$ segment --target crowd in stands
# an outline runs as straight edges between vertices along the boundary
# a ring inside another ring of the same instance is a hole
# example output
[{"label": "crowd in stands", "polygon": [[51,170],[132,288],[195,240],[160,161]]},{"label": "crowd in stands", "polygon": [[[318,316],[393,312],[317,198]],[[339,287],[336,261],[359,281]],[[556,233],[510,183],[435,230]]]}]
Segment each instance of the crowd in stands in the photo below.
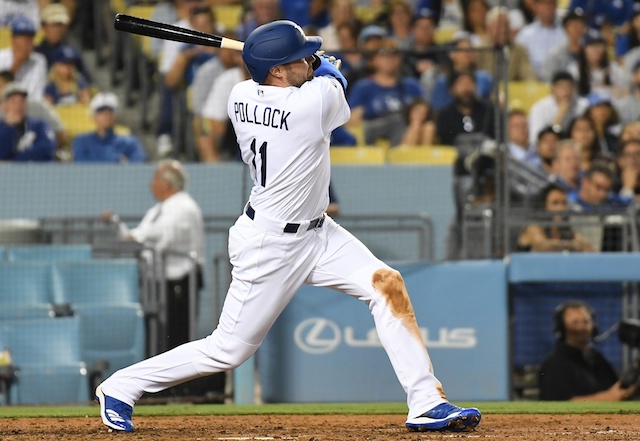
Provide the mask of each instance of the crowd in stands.
[{"label": "crowd in stands", "polygon": [[[323,37],[323,49],[343,59],[343,73],[349,82],[347,97],[353,111],[350,122],[331,136],[334,147],[365,145],[427,147],[444,145],[458,147],[470,141],[469,134],[496,139],[496,116],[504,113],[509,156],[545,176],[568,195],[568,205],[589,209],[603,205],[624,206],[640,196],[640,121],[640,3],[633,0],[222,0],[126,0],[124,4],[152,6],[151,19],[242,40],[259,25],[282,18],[296,21],[309,34]],[[10,46],[0,51],[0,87],[4,87],[0,131],[13,141],[0,147],[0,160],[61,160],[119,162],[137,162],[180,156],[185,146],[176,144],[176,114],[183,111],[180,100],[185,99],[196,159],[201,162],[238,161],[236,141],[226,113],[226,101],[233,85],[248,78],[239,52],[152,39],[147,57],[156,63],[159,97],[153,144],[144,146],[138,138],[117,127],[119,98],[96,84],[83,59],[83,51],[69,43],[67,34],[77,20],[80,3],[75,0],[0,0],[0,25],[11,30]],[[94,126],[81,136],[68,136],[56,116],[56,107],[83,105],[91,115]],[[519,107],[505,98],[500,86],[505,79],[511,82],[529,82],[547,90],[547,96]],[[595,181],[608,189],[604,198],[590,198],[581,191]],[[235,22],[220,15],[224,8],[238,12]]]}]

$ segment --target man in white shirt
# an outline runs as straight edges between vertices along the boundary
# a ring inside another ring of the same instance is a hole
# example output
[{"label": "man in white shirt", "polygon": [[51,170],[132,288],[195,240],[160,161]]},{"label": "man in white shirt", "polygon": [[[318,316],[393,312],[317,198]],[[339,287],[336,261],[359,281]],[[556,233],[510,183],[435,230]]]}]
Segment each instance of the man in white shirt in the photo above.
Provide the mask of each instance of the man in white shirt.
[{"label": "man in white shirt", "polygon": [[542,78],[542,65],[550,49],[567,42],[567,35],[556,17],[557,5],[557,0],[535,0],[534,7],[536,18],[532,23],[522,28],[519,32],[516,38],[516,43],[520,44],[526,48],[529,54],[529,58],[538,78]]},{"label": "man in white shirt", "polygon": [[36,25],[28,18],[24,16],[15,16],[11,23],[11,47],[0,50],[0,71],[7,70],[13,73],[16,81],[21,83],[27,88],[30,98],[39,100],[43,98],[44,90],[46,85],[48,72],[46,58],[41,54],[34,51],[34,37],[37,30]]},{"label": "man in white shirt", "polygon": [[[103,220],[110,220],[118,225],[120,239],[133,240],[154,249],[156,253],[156,263],[164,261],[164,267],[156,267],[155,271],[164,271],[167,295],[167,330],[166,341],[168,350],[189,340],[189,281],[191,272],[195,269],[198,278],[196,286],[202,287],[201,266],[204,262],[204,225],[202,212],[198,205],[185,190],[187,176],[180,163],[175,160],[162,160],[158,164],[150,184],[151,190],[158,203],[149,209],[138,226],[130,230],[120,221],[118,216],[110,212],[104,212],[101,216]],[[166,252],[175,252],[189,254],[192,258],[173,255]],[[167,255],[162,259],[158,259],[162,253]],[[194,258],[197,263],[194,269]],[[151,258],[150,252],[146,257]]]},{"label": "man in white shirt", "polygon": [[552,79],[551,90],[550,95],[541,99],[534,103],[530,110],[529,115],[530,142],[535,144],[539,132],[546,126],[551,126],[558,129],[558,131],[566,131],[572,119],[582,114],[587,108],[589,103],[586,98],[577,97],[575,93],[575,81],[572,75],[566,71],[556,72]]}]

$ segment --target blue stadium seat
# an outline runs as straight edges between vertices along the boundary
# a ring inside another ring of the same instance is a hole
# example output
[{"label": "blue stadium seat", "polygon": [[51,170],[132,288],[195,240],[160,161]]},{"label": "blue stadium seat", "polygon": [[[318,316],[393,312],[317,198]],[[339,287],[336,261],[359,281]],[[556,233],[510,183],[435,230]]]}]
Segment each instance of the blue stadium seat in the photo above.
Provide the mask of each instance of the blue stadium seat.
[{"label": "blue stadium seat", "polygon": [[21,405],[34,404],[54,404],[86,402],[89,398],[88,382],[86,365],[81,358],[81,340],[79,319],[74,317],[25,320],[9,320],[0,322],[0,335],[5,344],[12,352],[14,364],[18,369],[18,378],[11,392],[12,403]]},{"label": "blue stadium seat", "polygon": [[54,263],[53,292],[55,303],[64,304],[70,304],[73,309],[76,305],[87,304],[111,305],[140,303],[140,292],[138,266],[136,259],[94,259],[86,261],[58,262]]},{"label": "blue stadium seat", "polygon": [[145,356],[145,338],[144,315],[140,304],[105,305],[75,305],[74,310],[80,320],[80,326],[83,339],[83,357],[87,365],[91,369],[96,361],[108,361],[109,365],[106,371],[102,373],[105,378],[117,370],[142,360]]},{"label": "blue stadium seat", "polygon": [[52,245],[35,245],[11,246],[7,248],[7,259],[11,261],[40,260],[51,261],[68,260],[84,260],[91,259],[92,255],[92,250],[89,245],[81,244],[54,244]]},{"label": "blue stadium seat", "polygon": [[52,301],[51,284],[51,264],[47,262],[7,262],[1,261],[0,266],[0,310],[0,319],[42,318],[54,316]]}]

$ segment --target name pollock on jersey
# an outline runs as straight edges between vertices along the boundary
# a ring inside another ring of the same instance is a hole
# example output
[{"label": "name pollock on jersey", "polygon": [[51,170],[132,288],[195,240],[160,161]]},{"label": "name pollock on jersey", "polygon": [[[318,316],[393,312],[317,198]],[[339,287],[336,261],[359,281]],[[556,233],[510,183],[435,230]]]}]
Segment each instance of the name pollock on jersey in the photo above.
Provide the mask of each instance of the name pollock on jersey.
[{"label": "name pollock on jersey", "polygon": [[241,102],[234,102],[234,111],[236,122],[243,122],[266,126],[283,130],[289,131],[287,118],[289,117],[291,113],[277,108],[265,107],[254,105],[250,108],[249,104]]}]

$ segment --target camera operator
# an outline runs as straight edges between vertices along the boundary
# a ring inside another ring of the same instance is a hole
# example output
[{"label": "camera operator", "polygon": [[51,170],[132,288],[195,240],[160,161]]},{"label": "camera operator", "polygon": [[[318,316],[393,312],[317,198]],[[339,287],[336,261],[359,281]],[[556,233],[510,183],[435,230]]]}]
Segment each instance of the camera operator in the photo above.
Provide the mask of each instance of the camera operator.
[{"label": "camera operator", "polygon": [[541,367],[539,373],[540,399],[552,401],[620,401],[632,398],[638,388],[637,383],[626,388],[622,387],[615,370],[599,351],[592,347],[592,341],[598,331],[594,323],[594,313],[590,306],[581,301],[570,301],[557,306],[554,314],[555,330],[557,341],[553,352],[546,358]]}]

